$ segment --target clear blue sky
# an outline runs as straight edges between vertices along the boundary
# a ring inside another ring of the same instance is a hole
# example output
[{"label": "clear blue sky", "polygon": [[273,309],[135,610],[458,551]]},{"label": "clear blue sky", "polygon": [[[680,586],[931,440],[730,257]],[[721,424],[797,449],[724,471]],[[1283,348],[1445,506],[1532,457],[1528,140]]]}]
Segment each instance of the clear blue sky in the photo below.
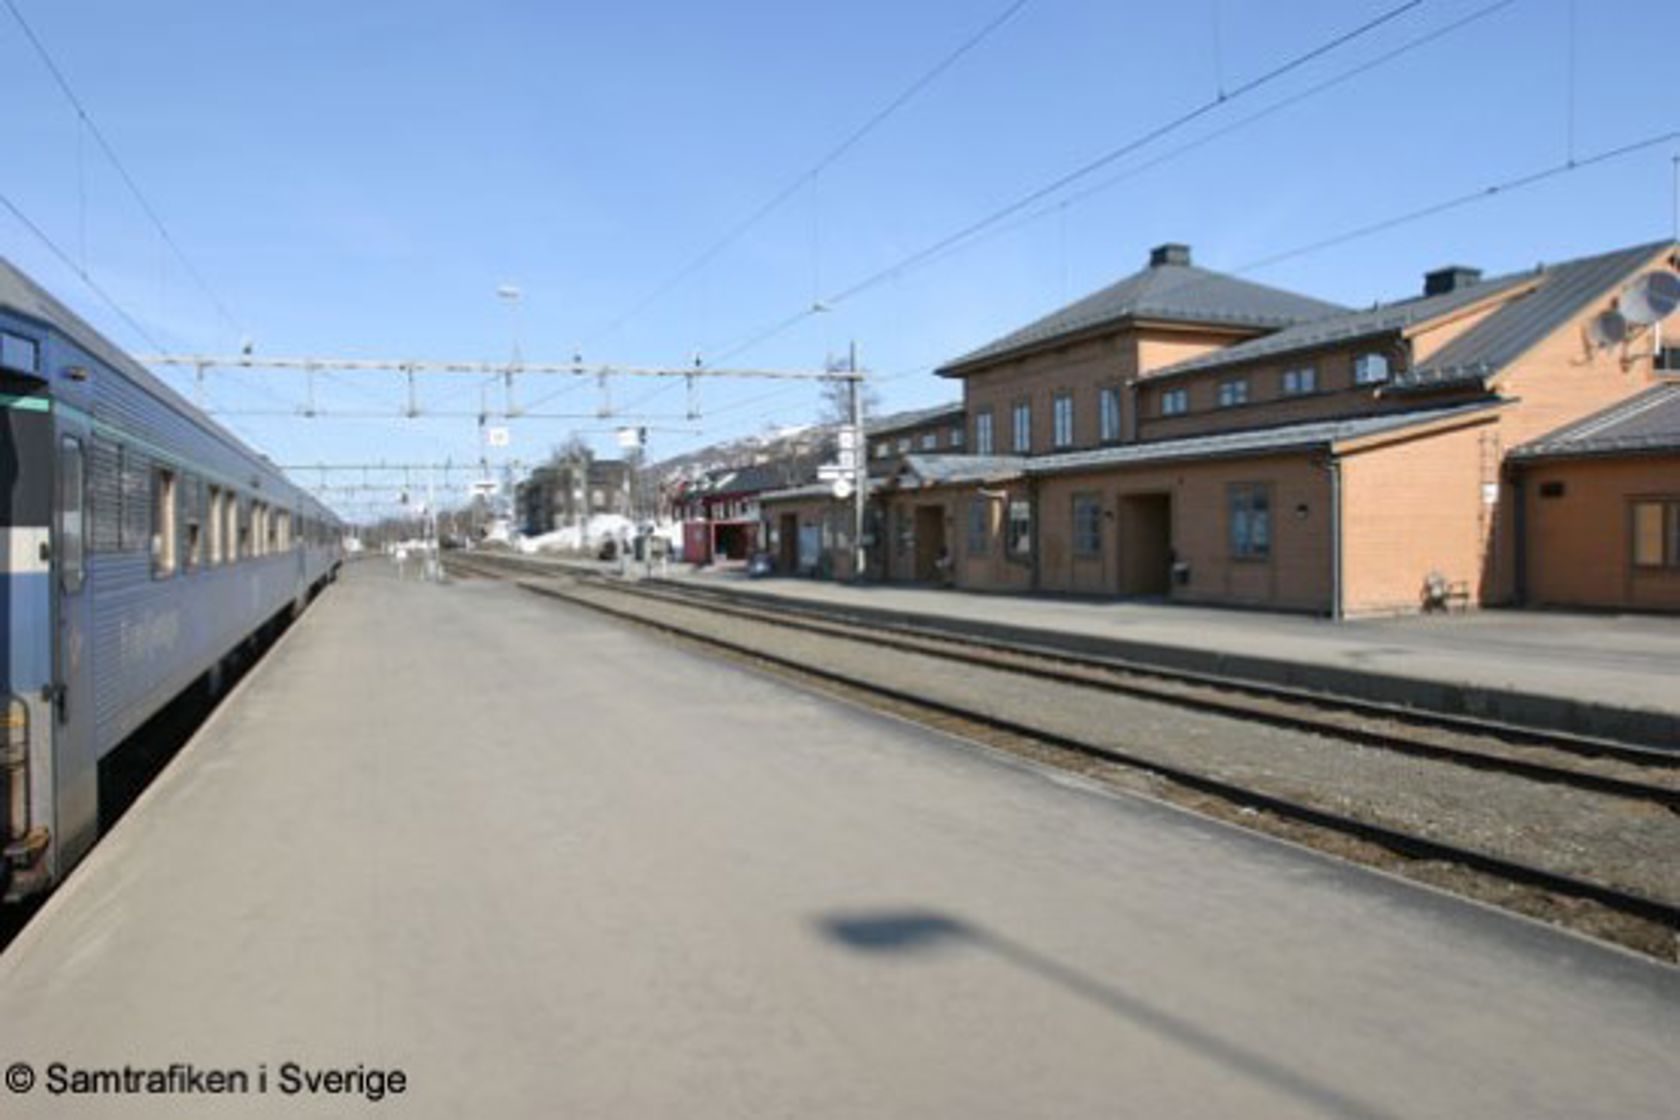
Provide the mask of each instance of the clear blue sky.
[{"label": "clear blue sky", "polygon": [[[1143,133],[1397,5],[1399,0],[1118,2],[1034,0],[699,273],[611,332],[603,329],[786,185],[999,13],[1010,0],[671,2],[335,2],[14,0],[233,322],[227,322],[164,246],[10,17],[0,8],[0,80],[9,113],[0,191],[78,260],[149,333],[173,349],[228,352],[248,333],[261,353],[506,359],[512,320],[496,286],[518,284],[524,356],[680,365],[799,312]],[[1139,266],[1151,244],[1189,241],[1199,264],[1224,270],[1565,161],[1680,128],[1672,65],[1680,3],[1579,0],[1555,0],[1519,1],[1338,86],[849,299],[734,357],[729,363],[811,368],[855,338],[890,411],[954,398],[957,386],[925,371]],[[1673,222],[1672,142],[1501,197],[1246,273],[1256,279],[1351,304],[1412,294],[1426,268],[1457,262],[1503,271],[1668,235]],[[478,429],[472,419],[358,421],[241,416],[227,423],[279,462],[478,459]],[[1112,178],[1488,5],[1487,0],[1431,1],[1084,180],[1050,203]],[[755,384],[707,387],[703,435],[654,433],[654,458],[721,437],[813,418],[816,392]],[[0,249],[134,352],[150,348],[9,214],[0,210]],[[242,373],[214,378],[211,398],[222,409],[291,409],[304,398],[300,378]],[[316,402],[327,409],[395,408],[403,396],[390,378],[323,381]],[[571,432],[567,421],[515,421],[510,456],[539,458]],[[624,383],[614,398],[679,414],[682,390]],[[422,402],[475,408],[474,383],[430,381]],[[543,408],[596,407],[594,387],[578,387]],[[531,382],[520,389],[526,404],[565,385]]]}]

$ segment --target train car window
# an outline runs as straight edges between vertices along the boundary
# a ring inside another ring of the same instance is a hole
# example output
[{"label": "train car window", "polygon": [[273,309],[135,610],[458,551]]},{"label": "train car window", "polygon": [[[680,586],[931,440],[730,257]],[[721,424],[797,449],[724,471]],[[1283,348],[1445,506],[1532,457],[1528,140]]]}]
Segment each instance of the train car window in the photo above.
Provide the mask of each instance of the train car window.
[{"label": "train car window", "polygon": [[121,500],[119,450],[115,443],[95,436],[89,443],[86,458],[86,478],[88,550],[94,553],[116,552],[120,547],[120,520]]},{"label": "train car window", "polygon": [[204,536],[203,529],[205,520],[203,480],[194,475],[183,475],[182,492],[184,498],[181,547],[183,564],[186,570],[191,571],[200,568],[204,562]]},{"label": "train car window", "polygon": [[223,512],[221,492],[219,486],[207,485],[206,527],[207,543],[207,565],[215,566],[223,563],[223,535],[222,520]]},{"label": "train car window", "polygon": [[239,496],[230,490],[222,496],[222,530],[227,536],[227,541],[223,542],[222,553],[228,564],[239,563]]},{"label": "train car window", "polygon": [[174,472],[159,468],[153,471],[152,498],[151,550],[154,578],[169,578],[176,571],[178,560],[177,520],[178,480]]},{"label": "train car window", "polygon": [[37,376],[39,372],[39,345],[34,339],[6,332],[0,332],[0,367]]},{"label": "train car window", "polygon": [[59,565],[61,587],[65,593],[73,594],[81,590],[84,579],[85,497],[83,447],[79,439],[67,437],[60,443],[58,485],[58,520],[55,550]]},{"label": "train car window", "polygon": [[120,450],[121,493],[121,549],[125,551],[147,548],[149,542],[152,517],[152,495],[147,461],[143,455],[130,447],[122,446]]},{"label": "train car window", "polygon": [[237,505],[235,512],[237,530],[235,558],[239,560],[249,559],[251,555],[251,518],[254,511],[250,503],[241,500]]}]

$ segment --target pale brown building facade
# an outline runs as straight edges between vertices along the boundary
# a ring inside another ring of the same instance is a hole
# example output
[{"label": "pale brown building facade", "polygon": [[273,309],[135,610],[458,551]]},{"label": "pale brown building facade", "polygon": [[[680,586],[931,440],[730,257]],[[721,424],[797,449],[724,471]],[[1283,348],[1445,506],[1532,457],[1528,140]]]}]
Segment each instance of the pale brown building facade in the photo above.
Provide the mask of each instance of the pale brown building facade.
[{"label": "pale brown building facade", "polygon": [[[880,487],[877,551],[883,577],[997,591],[1037,591],[1260,607],[1346,616],[1533,601],[1674,609],[1680,593],[1647,539],[1635,564],[1632,519],[1646,539],[1667,531],[1680,553],[1680,499],[1674,499],[1673,453],[1565,468],[1511,452],[1668,383],[1676,354],[1664,357],[1659,338],[1680,339],[1680,312],[1651,323],[1650,307],[1635,315],[1634,286],[1655,275],[1662,291],[1680,283],[1676,245],[1662,241],[1487,279],[1457,265],[1429,273],[1419,296],[1355,311],[1193,267],[1184,246],[1160,246],[1142,271],[949,364],[939,372],[963,383],[965,446],[961,455],[910,453]],[[1531,476],[1568,468],[1584,501],[1564,519],[1565,503],[1539,509]],[[1593,519],[1597,552],[1570,534]],[[1609,551],[1626,556],[1626,570],[1610,570]]]}]

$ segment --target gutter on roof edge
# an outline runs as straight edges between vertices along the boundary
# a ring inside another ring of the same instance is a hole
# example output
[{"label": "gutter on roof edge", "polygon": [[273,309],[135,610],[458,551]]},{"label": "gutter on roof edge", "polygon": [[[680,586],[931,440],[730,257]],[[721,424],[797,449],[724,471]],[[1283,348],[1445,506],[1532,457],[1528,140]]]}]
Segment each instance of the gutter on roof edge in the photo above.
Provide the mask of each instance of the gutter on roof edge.
[{"label": "gutter on roof edge", "polygon": [[996,364],[1023,359],[1042,351],[1079,344],[1114,330],[1150,328],[1183,333],[1198,331],[1248,336],[1238,341],[1259,337],[1297,324],[1291,322],[1275,326],[1238,323],[1213,323],[1194,319],[1174,320],[1144,317],[1129,314],[1044,339],[1024,342],[1010,349],[970,360],[962,358],[933,370],[937,377],[965,377]]}]

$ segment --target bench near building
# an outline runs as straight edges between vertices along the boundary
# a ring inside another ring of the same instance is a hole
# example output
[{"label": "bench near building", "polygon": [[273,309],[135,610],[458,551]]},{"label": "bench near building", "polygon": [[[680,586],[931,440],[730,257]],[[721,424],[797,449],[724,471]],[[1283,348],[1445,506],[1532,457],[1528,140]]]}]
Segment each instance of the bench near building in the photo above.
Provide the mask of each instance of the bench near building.
[{"label": "bench near building", "polygon": [[[1613,469],[1600,453],[1563,468],[1562,444],[1576,425],[1604,409],[1611,419],[1674,374],[1676,351],[1660,347],[1680,329],[1669,294],[1680,287],[1676,246],[1667,240],[1484,280],[1476,270],[1451,266],[1428,274],[1422,295],[1356,312],[1195,267],[1185,246],[1160,246],[1144,270],[945,366],[939,373],[963,381],[965,436],[961,453],[908,453],[875,494],[874,560],[887,580],[928,581],[946,574],[965,589],[1131,595],[1340,615],[1407,612],[1438,606],[1540,602],[1673,609],[1680,594],[1679,440],[1654,435],[1675,413],[1653,404],[1634,425],[1642,446]],[[1524,481],[1545,463],[1581,474],[1582,501],[1568,524]],[[1559,572],[1615,569],[1620,577],[1563,578]],[[1617,481],[1588,492],[1587,473]]]}]

